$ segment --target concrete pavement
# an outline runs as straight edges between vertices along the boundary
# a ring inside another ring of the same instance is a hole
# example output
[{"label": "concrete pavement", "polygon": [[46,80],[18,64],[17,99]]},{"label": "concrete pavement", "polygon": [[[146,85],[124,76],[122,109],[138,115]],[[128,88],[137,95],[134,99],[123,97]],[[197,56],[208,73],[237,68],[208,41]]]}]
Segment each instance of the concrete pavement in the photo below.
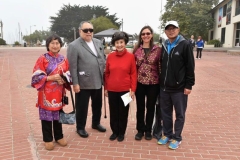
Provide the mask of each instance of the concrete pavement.
[{"label": "concrete pavement", "polygon": [[[89,106],[88,119],[86,129],[91,136],[85,139],[78,136],[76,132],[75,125],[63,125],[64,135],[68,141],[68,146],[62,147],[56,144],[54,151],[48,151],[44,149],[44,144],[42,140],[41,125],[38,115],[38,111],[35,106],[37,91],[30,86],[32,71],[33,66],[39,56],[46,52],[45,48],[19,48],[0,48],[0,86],[1,90],[0,95],[0,145],[0,160],[91,160],[101,159],[106,160],[148,160],[152,159],[169,160],[240,160],[240,79],[240,56],[229,55],[225,52],[211,52],[203,51],[203,55],[201,60],[195,60],[196,66],[196,83],[189,98],[186,121],[183,133],[183,140],[180,148],[174,151],[168,149],[166,145],[160,146],[155,139],[148,141],[144,139],[140,141],[134,140],[134,136],[137,132],[135,128],[136,120],[135,115],[136,107],[132,102],[129,118],[126,137],[123,142],[111,141],[109,139],[111,132],[109,124],[109,113],[107,109],[107,119],[102,118],[101,122],[108,130],[104,133],[100,133],[95,130],[91,129],[91,110]],[[66,106],[65,111],[71,110],[71,106]],[[62,49],[61,53],[66,55],[66,49]]]}]

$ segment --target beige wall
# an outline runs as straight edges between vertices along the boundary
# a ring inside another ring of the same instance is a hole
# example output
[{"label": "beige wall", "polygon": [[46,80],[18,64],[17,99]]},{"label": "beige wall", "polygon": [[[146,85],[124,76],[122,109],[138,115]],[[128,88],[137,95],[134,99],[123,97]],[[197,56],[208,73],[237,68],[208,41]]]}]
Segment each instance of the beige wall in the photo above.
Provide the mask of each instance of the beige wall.
[{"label": "beige wall", "polygon": [[[240,15],[235,16],[236,4],[236,0],[232,0],[232,4],[231,19],[231,23],[227,25],[226,24],[226,16],[222,18],[222,22],[221,27],[218,27],[219,7],[220,8],[222,7],[230,1],[229,0],[225,2],[215,10],[214,16],[215,22],[213,30],[214,31],[213,38],[213,39],[217,39],[221,41],[221,32],[222,28],[226,27],[225,34],[225,44],[224,42],[223,47],[234,47],[235,45],[235,31],[236,23],[240,22]],[[210,37],[210,31],[209,33],[209,39]]]}]

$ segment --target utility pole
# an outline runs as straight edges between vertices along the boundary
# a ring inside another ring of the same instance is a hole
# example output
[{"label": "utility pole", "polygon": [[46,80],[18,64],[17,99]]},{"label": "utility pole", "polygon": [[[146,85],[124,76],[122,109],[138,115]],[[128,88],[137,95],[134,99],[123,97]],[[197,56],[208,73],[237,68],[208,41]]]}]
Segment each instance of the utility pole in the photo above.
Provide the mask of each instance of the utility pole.
[{"label": "utility pole", "polygon": [[1,38],[3,39],[3,23],[1,19],[0,22],[0,30],[1,28],[0,32],[1,30],[0,37]]},{"label": "utility pole", "polygon": [[161,37],[161,30],[162,18],[161,20],[162,14],[162,0],[161,1],[161,7],[159,20],[160,22],[160,28],[159,26],[160,31],[159,36],[159,40]]},{"label": "utility pole", "polygon": [[21,45],[21,35],[20,32],[21,34],[20,29],[20,24],[18,22],[18,26],[19,38],[19,42]]},{"label": "utility pole", "polygon": [[123,30],[123,17],[122,19],[122,32]]},{"label": "utility pole", "polygon": [[74,41],[76,38],[76,28],[74,27],[72,28],[74,32]]}]

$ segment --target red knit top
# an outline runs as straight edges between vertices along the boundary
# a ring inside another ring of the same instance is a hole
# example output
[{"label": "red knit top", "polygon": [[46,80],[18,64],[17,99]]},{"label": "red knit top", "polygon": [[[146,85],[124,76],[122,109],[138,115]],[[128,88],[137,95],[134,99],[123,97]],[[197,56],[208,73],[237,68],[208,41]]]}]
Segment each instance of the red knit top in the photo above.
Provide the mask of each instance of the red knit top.
[{"label": "red knit top", "polygon": [[116,92],[129,91],[130,88],[134,93],[136,91],[137,79],[136,64],[134,54],[130,53],[125,49],[124,51],[120,52],[116,51],[109,54],[107,58],[106,64],[105,75],[105,90]]}]

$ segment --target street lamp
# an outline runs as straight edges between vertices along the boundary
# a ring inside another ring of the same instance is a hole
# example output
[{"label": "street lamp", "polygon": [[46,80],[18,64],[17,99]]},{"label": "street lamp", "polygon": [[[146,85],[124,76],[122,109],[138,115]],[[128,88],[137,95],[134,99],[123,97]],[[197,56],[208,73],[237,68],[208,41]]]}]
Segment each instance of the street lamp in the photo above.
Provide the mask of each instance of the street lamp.
[{"label": "street lamp", "polygon": [[31,34],[31,27],[35,26],[37,25],[31,25],[30,28],[30,36],[29,34],[30,42],[30,47],[32,45]]}]

